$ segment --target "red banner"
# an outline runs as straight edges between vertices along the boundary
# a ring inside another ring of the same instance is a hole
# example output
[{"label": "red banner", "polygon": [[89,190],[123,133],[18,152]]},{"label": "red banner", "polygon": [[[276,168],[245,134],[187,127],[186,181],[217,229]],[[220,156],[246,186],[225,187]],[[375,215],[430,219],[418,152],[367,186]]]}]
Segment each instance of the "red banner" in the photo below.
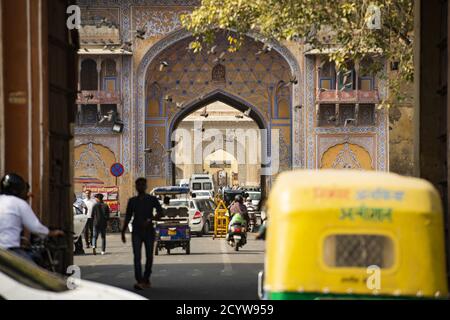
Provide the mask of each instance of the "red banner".
[{"label": "red banner", "polygon": [[103,194],[104,198],[104,202],[109,206],[112,215],[118,215],[120,212],[119,191],[119,187],[115,186],[111,187],[95,186],[85,186],[83,187],[83,191],[84,193],[87,189],[91,191],[92,195],[99,194]]}]

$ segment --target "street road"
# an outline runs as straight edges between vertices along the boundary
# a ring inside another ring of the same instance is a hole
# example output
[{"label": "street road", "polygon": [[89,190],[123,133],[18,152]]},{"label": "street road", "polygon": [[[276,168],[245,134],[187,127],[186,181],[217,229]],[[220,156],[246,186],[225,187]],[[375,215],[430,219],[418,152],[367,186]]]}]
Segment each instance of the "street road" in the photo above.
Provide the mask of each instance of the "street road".
[{"label": "street road", "polygon": [[222,238],[213,240],[211,236],[198,238],[194,236],[191,240],[191,254],[187,255],[180,249],[172,250],[170,256],[163,250],[154,260],[152,280],[152,288],[144,291],[135,291],[133,287],[134,283],[133,259],[131,245],[131,235],[127,234],[127,244],[123,245],[118,234],[107,235],[107,254],[103,256],[98,254],[94,256],[91,249],[85,249],[86,255],[76,256],[74,260],[76,265],[80,266],[82,279],[89,280],[118,287],[138,293],[150,299],[199,300],[222,299],[257,299],[257,273],[263,269],[264,253],[264,242],[255,240],[253,235],[249,235],[248,243],[236,253]]}]

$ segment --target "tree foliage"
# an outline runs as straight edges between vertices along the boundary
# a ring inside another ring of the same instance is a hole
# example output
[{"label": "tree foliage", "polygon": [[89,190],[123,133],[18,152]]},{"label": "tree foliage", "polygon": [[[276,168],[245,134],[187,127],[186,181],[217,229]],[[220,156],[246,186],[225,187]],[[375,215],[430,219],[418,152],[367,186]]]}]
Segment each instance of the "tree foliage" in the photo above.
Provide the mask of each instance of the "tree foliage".
[{"label": "tree foliage", "polygon": [[[361,61],[369,56],[384,58],[373,60],[383,63],[374,63],[369,70],[385,78],[390,90],[390,97],[398,101],[405,97],[401,84],[412,82],[414,74],[413,53],[413,0],[251,0],[203,0],[201,5],[189,15],[182,17],[183,25],[194,34],[195,40],[191,44],[191,48],[196,51],[201,50],[205,45],[212,45],[217,30],[229,30],[229,51],[238,50],[246,34],[254,34],[259,36],[261,41],[265,43],[287,40],[303,42],[305,49],[314,48],[327,55],[330,61],[334,61],[339,72],[346,69],[346,60]],[[370,5],[375,5],[380,11],[381,24],[379,29],[369,28],[368,21],[374,18]],[[384,61],[398,63],[398,70],[395,76],[389,76]]]}]

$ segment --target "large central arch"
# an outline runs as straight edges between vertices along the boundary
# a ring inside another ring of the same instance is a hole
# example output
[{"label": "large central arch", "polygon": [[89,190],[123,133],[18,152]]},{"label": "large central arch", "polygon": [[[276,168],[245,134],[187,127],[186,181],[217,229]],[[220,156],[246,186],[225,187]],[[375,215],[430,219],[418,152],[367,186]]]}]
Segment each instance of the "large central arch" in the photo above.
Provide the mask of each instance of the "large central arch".
[{"label": "large central arch", "polygon": [[[268,92],[268,105],[260,103],[256,105],[236,92],[230,92],[225,86],[219,85],[206,93],[187,101],[184,109],[179,112],[168,111],[161,117],[154,116],[146,118],[146,113],[149,93],[148,84],[148,76],[155,72],[155,64],[159,64],[159,59],[164,53],[169,51],[178,43],[185,41],[191,37],[190,33],[183,29],[169,35],[155,44],[144,56],[136,72],[137,94],[133,116],[132,130],[135,134],[133,145],[135,156],[135,175],[146,175],[146,159],[143,151],[149,140],[148,125],[165,126],[168,130],[164,133],[166,149],[170,147],[169,137],[173,129],[180,120],[189,113],[214,101],[221,101],[232,106],[237,109],[243,111],[251,107],[254,119],[260,128],[269,129],[276,126],[289,133],[285,133],[285,154],[289,159],[289,166],[298,165],[298,160],[294,161],[294,152],[298,159],[299,151],[289,149],[293,146],[298,147],[296,142],[301,120],[300,112],[292,112],[294,106],[300,103],[300,91],[302,79],[296,58],[283,46],[277,43],[272,44],[274,49],[272,55],[278,55],[280,60],[277,65],[287,64],[286,70],[290,71],[289,77],[295,77],[299,80],[298,84],[293,86],[288,100],[290,115],[285,119],[272,119],[272,115],[263,112],[262,109],[279,108],[272,105],[278,102],[270,102],[274,97]],[[165,176],[168,182],[173,180],[173,170],[166,167]],[[288,80],[286,75],[272,81],[276,87],[276,80]],[[163,86],[158,90],[166,92],[171,89]],[[158,137],[162,138],[162,130]]]},{"label": "large central arch", "polygon": [[[244,112],[251,109],[249,116],[262,131],[266,133],[266,141],[268,141],[267,149],[270,150],[270,129],[262,114],[256,107],[244,100],[232,94],[219,89],[217,89],[204,96],[201,100],[197,100],[190,103],[181,111],[174,116],[169,126],[168,135],[168,139],[172,138],[172,133],[176,130],[181,121],[190,114],[214,102],[219,101],[228,105],[242,112]],[[171,163],[169,175],[170,175],[172,184],[174,185],[176,181],[176,163]],[[266,176],[262,175],[260,181],[261,186],[264,193],[266,188]],[[261,159],[265,158],[266,146],[261,146]],[[174,147],[174,141],[167,140],[171,142],[171,147]],[[262,166],[264,169],[265,165],[263,162]]]}]

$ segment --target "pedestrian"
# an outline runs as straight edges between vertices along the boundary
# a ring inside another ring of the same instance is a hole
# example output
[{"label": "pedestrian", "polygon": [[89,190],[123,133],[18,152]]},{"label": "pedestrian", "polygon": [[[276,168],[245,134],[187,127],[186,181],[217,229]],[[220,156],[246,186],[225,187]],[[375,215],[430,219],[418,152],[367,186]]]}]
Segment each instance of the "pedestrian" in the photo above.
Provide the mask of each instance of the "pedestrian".
[{"label": "pedestrian", "polygon": [[93,230],[92,212],[93,208],[97,202],[96,201],[95,199],[91,198],[92,192],[91,194],[91,190],[86,190],[85,193],[85,198],[83,201],[86,207],[86,215],[88,219],[87,220],[84,232],[86,245],[86,248],[90,248],[91,244],[92,244]]},{"label": "pedestrian", "polygon": [[101,253],[103,256],[106,252],[106,235],[107,223],[110,217],[110,208],[103,200],[104,197],[103,194],[98,194],[95,196],[96,202],[97,202],[93,208],[92,214],[93,224],[93,254],[96,255],[96,252],[98,236],[100,235],[102,239],[102,249]]},{"label": "pedestrian", "polygon": [[[135,184],[138,195],[129,199],[126,212],[126,216],[122,231],[122,241],[126,244],[126,238],[125,233],[129,223],[133,217],[132,239],[132,243],[134,259],[134,267],[136,283],[133,287],[137,290],[141,290],[151,287],[150,278],[152,271],[155,232],[153,224],[153,220],[159,220],[162,215],[162,209],[161,205],[156,197],[147,194],[147,181],[144,177],[136,180]],[[146,259],[144,275],[142,273],[141,256],[142,244],[145,246]],[[154,217],[153,212],[156,208],[156,216]]]}]

